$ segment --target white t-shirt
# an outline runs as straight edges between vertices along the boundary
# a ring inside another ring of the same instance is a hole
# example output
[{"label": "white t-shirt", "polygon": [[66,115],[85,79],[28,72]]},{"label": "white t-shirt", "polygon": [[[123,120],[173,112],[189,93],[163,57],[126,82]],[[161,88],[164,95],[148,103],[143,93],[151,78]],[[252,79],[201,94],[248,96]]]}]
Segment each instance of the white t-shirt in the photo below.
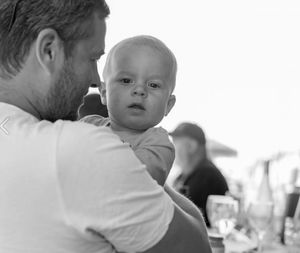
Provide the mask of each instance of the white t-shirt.
[{"label": "white t-shirt", "polygon": [[[122,135],[118,134],[122,141],[129,143],[131,147],[134,151],[136,155],[144,164],[151,165],[153,170],[162,170],[167,176],[172,167],[175,156],[175,151],[174,146],[170,140],[169,136],[167,131],[161,127],[152,127],[138,134],[132,135],[125,131],[122,131],[121,134]],[[98,126],[110,126],[110,119],[103,117],[99,115],[90,115],[83,117],[80,121],[86,122]]]},{"label": "white t-shirt", "polygon": [[134,252],[143,251],[153,246],[164,236],[173,217],[174,208],[172,200],[156,182],[152,179],[128,145],[121,142],[118,136],[114,135],[109,128],[105,127],[100,128],[86,123],[64,121],[60,120],[55,123],[40,120],[12,105],[0,103],[0,252],[7,253],[81,253]]}]

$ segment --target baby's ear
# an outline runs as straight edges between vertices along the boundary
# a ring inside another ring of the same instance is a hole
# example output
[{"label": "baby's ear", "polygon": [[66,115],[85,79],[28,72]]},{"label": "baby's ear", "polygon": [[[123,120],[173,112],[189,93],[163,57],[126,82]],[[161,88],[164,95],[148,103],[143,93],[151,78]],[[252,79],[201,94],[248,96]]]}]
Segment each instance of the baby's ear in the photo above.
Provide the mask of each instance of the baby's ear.
[{"label": "baby's ear", "polygon": [[175,104],[176,103],[176,99],[175,95],[170,95],[168,100],[166,109],[165,116],[169,115],[168,114],[171,110]]},{"label": "baby's ear", "polygon": [[100,86],[99,84],[98,88],[101,98],[101,100],[102,104],[107,105],[106,92],[106,88],[105,83],[101,81]]}]

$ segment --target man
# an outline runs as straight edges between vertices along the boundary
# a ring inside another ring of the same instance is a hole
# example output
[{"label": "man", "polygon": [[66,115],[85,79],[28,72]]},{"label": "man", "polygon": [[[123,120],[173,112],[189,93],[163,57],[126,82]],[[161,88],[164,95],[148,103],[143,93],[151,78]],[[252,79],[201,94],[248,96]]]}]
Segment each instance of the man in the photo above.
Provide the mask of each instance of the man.
[{"label": "man", "polygon": [[20,0],[16,1],[1,0],[0,5],[0,197],[0,252],[6,253],[89,252],[211,252],[204,223],[199,212],[187,199],[181,197],[168,188],[164,189],[155,183],[129,147],[121,142],[108,128],[101,128],[75,121],[78,108],[91,83],[100,83],[96,62],[104,52],[104,39],[106,30],[105,19],[109,15],[109,10],[104,0]]},{"label": "man", "polygon": [[206,144],[206,138],[202,129],[197,125],[192,123],[184,122],[179,125],[172,133],[170,133],[173,138],[176,152],[175,162],[181,169],[180,175],[175,179],[174,186],[175,189],[186,196],[200,208],[204,215],[205,221],[208,226],[210,225],[207,217],[206,208],[206,203],[208,195],[224,195],[228,190],[228,186],[226,180],[220,171],[209,159],[207,155]]}]

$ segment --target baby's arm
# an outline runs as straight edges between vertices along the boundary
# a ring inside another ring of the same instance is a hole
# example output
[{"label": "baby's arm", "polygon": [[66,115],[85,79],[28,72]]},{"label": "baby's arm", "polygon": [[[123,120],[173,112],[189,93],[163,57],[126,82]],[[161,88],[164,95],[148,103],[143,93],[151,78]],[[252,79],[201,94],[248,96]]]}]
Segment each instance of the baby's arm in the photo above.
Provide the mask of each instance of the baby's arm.
[{"label": "baby's arm", "polygon": [[147,170],[150,174],[160,185],[164,185],[166,179],[172,166],[175,156],[175,152],[174,147],[169,138],[167,131],[162,128],[151,128],[146,131],[143,138],[139,140],[139,142],[132,146],[133,149],[136,155],[140,160],[143,163],[147,166]]}]

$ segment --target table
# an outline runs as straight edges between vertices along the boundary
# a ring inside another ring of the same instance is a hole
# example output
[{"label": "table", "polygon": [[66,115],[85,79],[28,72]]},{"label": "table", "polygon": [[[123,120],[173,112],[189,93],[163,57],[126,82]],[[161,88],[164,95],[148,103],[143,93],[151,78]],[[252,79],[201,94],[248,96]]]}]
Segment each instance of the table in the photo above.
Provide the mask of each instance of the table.
[{"label": "table", "polygon": [[[288,246],[273,242],[273,243],[264,245],[264,252],[262,253],[300,253],[300,248],[298,247]],[[237,242],[229,241],[230,240],[225,240],[224,245],[225,243],[225,253],[247,253],[245,252],[253,253],[257,252],[256,250],[252,250],[251,247],[246,247],[245,244]]]},{"label": "table", "polygon": [[[239,231],[234,229],[229,236],[227,236],[224,240],[225,249],[225,253],[257,253],[256,247],[257,249],[257,241],[252,237],[247,236],[243,233]],[[269,237],[264,240],[263,245],[264,253],[300,253],[300,247],[283,245],[274,237]],[[216,233],[212,230],[208,228],[208,233],[210,237],[220,237],[221,235]]]}]

